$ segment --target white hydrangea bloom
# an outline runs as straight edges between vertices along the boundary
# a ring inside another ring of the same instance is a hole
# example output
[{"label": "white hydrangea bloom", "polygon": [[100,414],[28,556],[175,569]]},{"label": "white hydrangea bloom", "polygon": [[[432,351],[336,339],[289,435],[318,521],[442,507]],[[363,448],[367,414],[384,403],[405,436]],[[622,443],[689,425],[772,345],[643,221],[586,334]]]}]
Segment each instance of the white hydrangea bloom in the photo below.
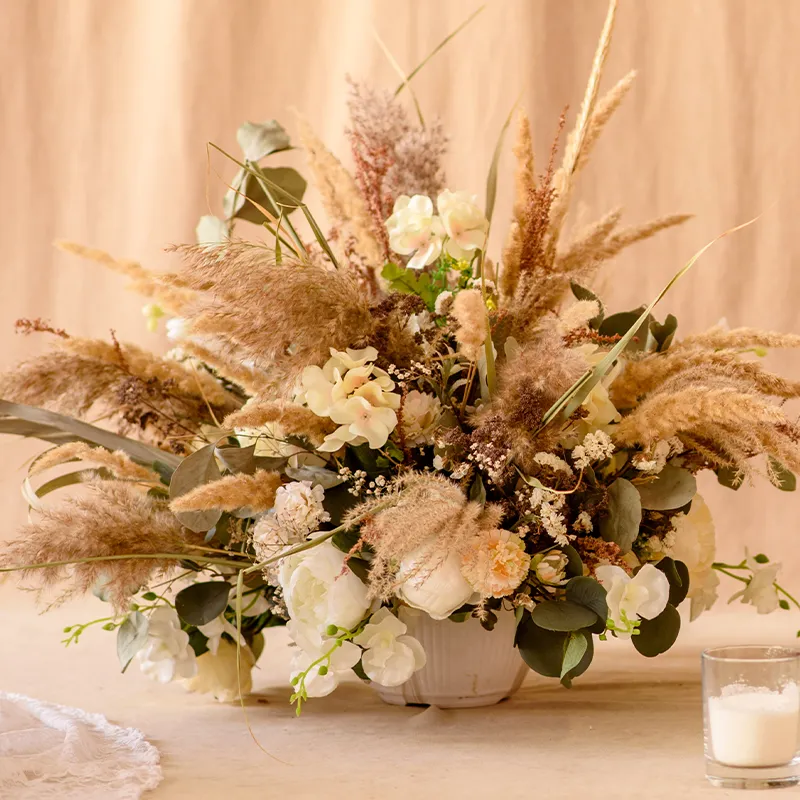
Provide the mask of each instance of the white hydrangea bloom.
[{"label": "white hydrangea bloom", "polygon": [[441,253],[445,230],[441,219],[434,214],[433,204],[429,197],[421,195],[410,196],[402,195],[395,200],[392,214],[386,222],[390,248],[396,253],[411,256],[407,266],[412,269],[420,270],[434,262]]},{"label": "white hydrangea bloom", "polygon": [[488,220],[478,204],[477,196],[462,191],[454,192],[445,189],[437,198],[437,208],[447,236],[445,248],[453,258],[468,260],[479,249],[484,247],[489,225]]}]

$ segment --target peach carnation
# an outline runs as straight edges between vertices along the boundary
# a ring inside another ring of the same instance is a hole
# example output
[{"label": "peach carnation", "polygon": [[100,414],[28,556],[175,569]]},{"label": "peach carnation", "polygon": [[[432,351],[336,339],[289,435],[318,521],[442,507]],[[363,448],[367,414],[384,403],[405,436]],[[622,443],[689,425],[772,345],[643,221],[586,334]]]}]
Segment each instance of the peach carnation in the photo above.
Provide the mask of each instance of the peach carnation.
[{"label": "peach carnation", "polygon": [[462,560],[462,573],[474,590],[483,596],[499,598],[512,594],[524,579],[529,571],[531,558],[525,551],[522,539],[517,535],[505,530],[493,530],[476,538]]}]

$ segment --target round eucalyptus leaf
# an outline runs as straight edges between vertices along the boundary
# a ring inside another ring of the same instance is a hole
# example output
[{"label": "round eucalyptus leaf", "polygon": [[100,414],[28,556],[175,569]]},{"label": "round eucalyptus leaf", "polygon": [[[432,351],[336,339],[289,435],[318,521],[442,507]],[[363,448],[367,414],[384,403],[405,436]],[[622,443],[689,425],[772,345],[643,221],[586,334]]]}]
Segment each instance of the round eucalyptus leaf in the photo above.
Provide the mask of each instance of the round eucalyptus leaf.
[{"label": "round eucalyptus leaf", "polygon": [[536,605],[531,613],[532,618],[536,625],[542,628],[553,631],[573,631],[593,625],[596,621],[596,616],[593,610],[570,600],[547,600]]},{"label": "round eucalyptus leaf", "polygon": [[672,605],[676,607],[685,599],[690,587],[690,577],[688,567],[684,562],[675,560],[669,557],[664,557],[654,566],[664,573],[668,580],[670,585],[670,590],[668,602]]},{"label": "round eucalyptus leaf", "polygon": [[649,510],[671,510],[681,508],[691,501],[697,490],[697,483],[694,475],[685,469],[667,464],[654,480],[637,485],[641,500],[642,508]]},{"label": "round eucalyptus leaf", "polygon": [[221,615],[226,609],[228,605],[231,586],[227,581],[209,581],[207,582],[195,583],[182,590],[176,595],[175,602],[176,610],[181,619],[187,623],[198,627],[209,623]]},{"label": "round eucalyptus leaf", "polygon": [[638,535],[642,517],[642,506],[639,491],[630,481],[619,477],[611,485],[608,490],[608,515],[600,521],[600,531],[604,540],[617,543],[624,554],[629,551]]},{"label": "round eucalyptus leaf", "polygon": [[681,623],[680,614],[673,605],[667,604],[663,612],[652,620],[642,620],[638,629],[638,633],[631,638],[637,651],[647,657],[655,657],[667,651],[675,642],[679,634]]},{"label": "round eucalyptus leaf", "polygon": [[588,576],[580,576],[570,579],[566,585],[566,599],[591,609],[604,624],[608,616],[608,608],[606,598],[606,591],[598,581]]}]

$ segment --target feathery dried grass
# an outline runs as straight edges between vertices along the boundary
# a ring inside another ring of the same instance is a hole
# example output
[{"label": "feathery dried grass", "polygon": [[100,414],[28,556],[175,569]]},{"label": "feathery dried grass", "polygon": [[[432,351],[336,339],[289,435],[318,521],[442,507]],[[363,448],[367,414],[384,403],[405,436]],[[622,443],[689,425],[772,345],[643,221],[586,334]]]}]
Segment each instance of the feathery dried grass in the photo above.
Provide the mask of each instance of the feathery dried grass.
[{"label": "feathery dried grass", "polygon": [[[456,484],[444,477],[422,473],[409,473],[394,481],[387,494],[354,507],[345,518],[344,523],[354,522],[375,509],[375,514],[360,522],[362,540],[370,544],[375,552],[371,565],[369,579],[370,595],[384,599],[389,598],[396,587],[396,572],[398,563],[406,556],[423,547],[424,555],[414,570],[413,575],[433,570],[451,554],[465,552],[474,536],[498,526],[502,515],[498,508],[490,505],[483,509],[479,504],[469,501]],[[392,504],[387,508],[382,508],[387,502]]]},{"label": "feathery dried grass", "polygon": [[218,376],[239,387],[250,395],[254,395],[269,388],[270,384],[269,379],[265,373],[247,366],[239,361],[233,359],[229,353],[216,351],[194,339],[186,339],[181,341],[180,349],[188,355],[196,358],[215,371]]},{"label": "feathery dried grass", "polygon": [[199,301],[186,315],[195,333],[215,337],[226,358],[252,361],[255,369],[270,371],[270,377],[286,392],[290,391],[296,377],[305,366],[327,360],[331,346],[340,350],[363,342],[373,330],[370,307],[364,292],[348,271],[331,269],[326,263],[296,261],[285,256],[279,264],[269,251],[239,243],[233,243],[220,248],[186,247],[180,249],[185,259],[184,279],[201,294]]},{"label": "feathery dried grass", "polygon": [[381,245],[372,232],[372,222],[363,198],[353,177],[317,136],[306,119],[298,115],[298,125],[301,143],[307,152],[309,164],[324,207],[332,223],[340,227],[354,239],[356,249],[361,256],[374,270],[383,265],[384,255]]},{"label": "feathery dried grass", "polygon": [[[17,539],[5,546],[0,561],[3,567],[20,566],[57,561],[72,561],[91,557],[182,553],[199,538],[181,526],[165,505],[130,485],[116,481],[101,481],[88,485],[89,496],[71,498],[60,508],[40,512],[36,521],[23,527]],[[104,590],[117,609],[125,609],[131,596],[161,573],[168,571],[176,562],[152,559],[144,560],[127,559],[116,561],[104,561],[25,571],[20,576],[38,581],[41,588],[69,580],[71,584],[68,594],[85,592],[102,581]]]},{"label": "feathery dried grass", "polygon": [[187,493],[172,500],[170,507],[173,512],[196,511],[215,509],[225,511],[232,511],[243,508],[248,508],[254,513],[268,510],[273,507],[277,490],[281,484],[281,473],[262,470],[257,470],[253,475],[241,474],[229,475],[215,481],[199,486]]},{"label": "feathery dried grass", "polygon": [[106,469],[118,478],[128,480],[152,482],[159,482],[159,476],[152,470],[136,463],[123,451],[111,451],[102,447],[94,447],[82,442],[71,442],[51,449],[36,459],[29,470],[30,475],[38,474],[52,467],[76,460],[90,461]]},{"label": "feathery dried grass", "polygon": [[184,310],[193,300],[192,293],[179,287],[172,286],[164,282],[170,275],[162,275],[149,271],[136,262],[122,259],[116,259],[105,251],[88,247],[72,242],[62,240],[55,242],[55,246],[63,251],[103,265],[113,271],[130,279],[129,289],[155,301],[166,310],[180,317]]},{"label": "feathery dried grass", "polygon": [[590,225],[578,234],[567,249],[556,257],[553,268],[557,272],[568,274],[572,277],[577,277],[582,269],[588,270],[596,262],[597,254],[606,242],[621,218],[622,209],[615,209]]},{"label": "feathery dried grass", "polygon": [[455,336],[459,346],[459,350],[465,358],[474,362],[478,360],[488,332],[488,325],[486,307],[480,290],[476,289],[460,291],[455,297],[449,313],[456,323]]},{"label": "feathery dried grass", "polygon": [[672,346],[675,350],[680,351],[697,348],[703,348],[709,350],[742,350],[756,347],[779,348],[791,348],[800,347],[800,334],[786,334],[751,328],[740,328],[729,330],[716,326],[705,332],[688,336]]},{"label": "feathery dried grass", "polygon": [[337,428],[328,418],[320,417],[307,408],[298,404],[285,401],[265,400],[256,397],[238,411],[228,416],[224,421],[224,426],[228,428],[258,428],[270,423],[276,423],[285,434],[306,436],[313,444],[320,444],[327,435]]}]

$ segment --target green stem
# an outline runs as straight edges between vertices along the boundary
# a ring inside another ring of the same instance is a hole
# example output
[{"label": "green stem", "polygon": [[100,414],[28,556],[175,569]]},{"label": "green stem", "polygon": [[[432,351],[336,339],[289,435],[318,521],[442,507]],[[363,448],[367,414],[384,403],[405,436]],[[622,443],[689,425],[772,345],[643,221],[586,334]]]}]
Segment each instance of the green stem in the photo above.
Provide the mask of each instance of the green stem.
[{"label": "green stem", "polygon": [[157,553],[155,554],[131,554],[89,557],[78,559],[56,561],[0,568],[0,573],[6,573],[31,570],[98,562],[125,560],[173,560],[180,561],[189,560],[201,563],[230,566],[241,568],[243,563],[227,559],[212,558],[186,553],[181,554],[169,553]]},{"label": "green stem", "polygon": [[[730,572],[727,568],[730,565],[724,565],[717,563],[712,564],[712,568],[740,582],[749,583],[748,579]],[[736,569],[738,567],[731,567],[732,569]]]}]

